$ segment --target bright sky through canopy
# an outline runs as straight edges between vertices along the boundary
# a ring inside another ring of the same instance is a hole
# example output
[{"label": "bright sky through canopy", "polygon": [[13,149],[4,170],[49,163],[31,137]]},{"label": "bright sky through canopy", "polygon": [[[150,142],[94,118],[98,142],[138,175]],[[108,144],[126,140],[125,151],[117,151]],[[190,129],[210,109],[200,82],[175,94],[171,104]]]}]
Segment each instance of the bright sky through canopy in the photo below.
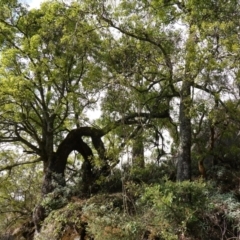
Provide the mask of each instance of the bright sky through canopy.
[{"label": "bright sky through canopy", "polygon": [[20,2],[27,3],[28,4],[30,8],[39,8],[40,4],[41,4],[42,0],[23,0]]}]

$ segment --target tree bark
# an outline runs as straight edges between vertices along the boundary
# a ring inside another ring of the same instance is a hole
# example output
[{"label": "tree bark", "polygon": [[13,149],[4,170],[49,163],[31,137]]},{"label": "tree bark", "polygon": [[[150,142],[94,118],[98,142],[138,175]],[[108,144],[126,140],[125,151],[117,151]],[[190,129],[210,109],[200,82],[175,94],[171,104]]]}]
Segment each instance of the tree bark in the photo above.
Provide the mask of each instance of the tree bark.
[{"label": "tree bark", "polygon": [[134,167],[137,167],[144,168],[145,163],[144,160],[144,149],[143,140],[141,134],[140,132],[140,134],[136,136],[133,140],[132,151],[132,163]]},{"label": "tree bark", "polygon": [[177,169],[177,181],[191,180],[191,120],[189,111],[191,106],[191,82],[187,79],[183,80],[181,96],[179,119],[180,117],[180,132],[179,141],[180,139],[179,153]]},{"label": "tree bark", "polygon": [[191,88],[194,84],[194,80],[198,73],[192,66],[193,61],[195,61],[196,51],[195,33],[190,23],[189,30],[189,35],[186,43],[185,70],[182,83],[180,95],[180,109],[179,113],[180,129],[180,134],[179,138],[180,142],[179,151],[179,156],[177,170],[177,181],[191,180],[191,154],[192,134],[191,115],[190,111],[192,106],[191,92]]}]

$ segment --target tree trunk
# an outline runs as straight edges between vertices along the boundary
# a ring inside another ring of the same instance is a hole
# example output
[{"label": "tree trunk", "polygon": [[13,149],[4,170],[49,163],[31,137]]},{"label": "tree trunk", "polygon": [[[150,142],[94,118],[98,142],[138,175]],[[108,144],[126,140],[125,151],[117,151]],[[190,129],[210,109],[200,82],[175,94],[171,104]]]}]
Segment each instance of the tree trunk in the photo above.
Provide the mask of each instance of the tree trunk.
[{"label": "tree trunk", "polygon": [[83,156],[84,160],[82,169],[83,173],[83,182],[87,186],[83,188],[87,191],[87,189],[93,182],[95,177],[100,174],[95,174],[96,176],[93,176],[92,167],[93,169],[92,161],[93,157],[93,153],[91,149],[82,139],[83,136],[91,136],[93,145],[97,151],[100,158],[103,162],[102,167],[99,171],[102,173],[103,170],[105,175],[109,174],[107,160],[103,143],[101,139],[102,132],[97,129],[85,127],[72,130],[62,142],[59,146],[56,152],[52,156],[48,164],[45,174],[42,190],[42,194],[45,195],[51,192],[58,186],[65,186],[65,180],[64,173],[66,166],[68,157],[71,152],[75,150],[79,152]]},{"label": "tree trunk", "polygon": [[191,180],[191,143],[192,145],[191,119],[190,112],[192,104],[191,93],[191,86],[193,86],[194,80],[198,73],[194,67],[192,63],[197,60],[195,59],[196,53],[196,45],[194,27],[193,29],[190,23],[189,30],[189,35],[186,44],[185,68],[182,84],[180,96],[180,110],[179,114],[180,128],[180,135],[179,139],[180,141],[179,152],[179,156],[177,168],[177,181]]},{"label": "tree trunk", "polygon": [[140,134],[136,136],[133,140],[132,151],[132,163],[134,167],[137,167],[144,168],[145,163],[144,160],[144,149],[143,140],[141,134],[140,132]]},{"label": "tree trunk", "polygon": [[[45,165],[45,174],[42,187],[42,192],[43,198],[49,193],[54,191],[57,187],[61,187],[65,186],[65,178],[64,174],[69,154],[74,150],[78,151],[83,157],[84,161],[82,167],[82,180],[83,184],[82,189],[83,192],[88,195],[92,185],[93,185],[100,175],[107,175],[110,173],[110,169],[108,165],[104,145],[101,139],[102,135],[104,134],[101,130],[88,127],[84,127],[72,130],[62,142],[59,146],[56,152],[51,155],[52,156]],[[101,168],[93,172],[93,166],[92,162],[93,158],[93,153],[91,149],[82,139],[83,136],[87,136],[91,137],[93,145],[97,151],[99,156],[103,163]],[[33,219],[37,230],[39,231],[41,226],[40,225],[46,216],[45,208],[40,205],[35,208],[33,215]]]},{"label": "tree trunk", "polygon": [[183,81],[182,88],[181,96],[180,109],[180,136],[179,141],[180,139],[179,153],[177,169],[177,179],[178,181],[191,180],[191,120],[189,111],[191,106],[191,82],[186,79]]}]

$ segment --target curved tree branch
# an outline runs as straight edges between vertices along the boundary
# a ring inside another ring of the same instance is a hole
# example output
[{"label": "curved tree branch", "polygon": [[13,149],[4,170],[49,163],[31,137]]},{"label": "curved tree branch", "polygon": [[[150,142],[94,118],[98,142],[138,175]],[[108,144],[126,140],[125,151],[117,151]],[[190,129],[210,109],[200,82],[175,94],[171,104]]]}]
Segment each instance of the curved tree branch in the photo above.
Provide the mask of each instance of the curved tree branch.
[{"label": "curved tree branch", "polygon": [[132,113],[110,124],[106,126],[102,129],[104,135],[116,128],[120,126],[125,124],[128,125],[137,124],[140,122],[136,119],[139,118],[144,118],[148,119],[155,118],[155,119],[160,118],[169,118],[169,110],[166,110],[166,111],[158,113],[159,112],[149,113],[142,112],[138,113]]}]

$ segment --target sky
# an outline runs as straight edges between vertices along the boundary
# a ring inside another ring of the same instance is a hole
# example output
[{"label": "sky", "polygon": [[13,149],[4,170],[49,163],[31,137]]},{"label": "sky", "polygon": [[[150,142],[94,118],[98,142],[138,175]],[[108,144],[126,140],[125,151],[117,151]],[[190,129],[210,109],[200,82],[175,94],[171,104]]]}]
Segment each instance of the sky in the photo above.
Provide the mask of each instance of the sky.
[{"label": "sky", "polygon": [[22,0],[21,2],[27,3],[30,7],[31,8],[37,8],[41,5],[39,4],[44,0]]}]

